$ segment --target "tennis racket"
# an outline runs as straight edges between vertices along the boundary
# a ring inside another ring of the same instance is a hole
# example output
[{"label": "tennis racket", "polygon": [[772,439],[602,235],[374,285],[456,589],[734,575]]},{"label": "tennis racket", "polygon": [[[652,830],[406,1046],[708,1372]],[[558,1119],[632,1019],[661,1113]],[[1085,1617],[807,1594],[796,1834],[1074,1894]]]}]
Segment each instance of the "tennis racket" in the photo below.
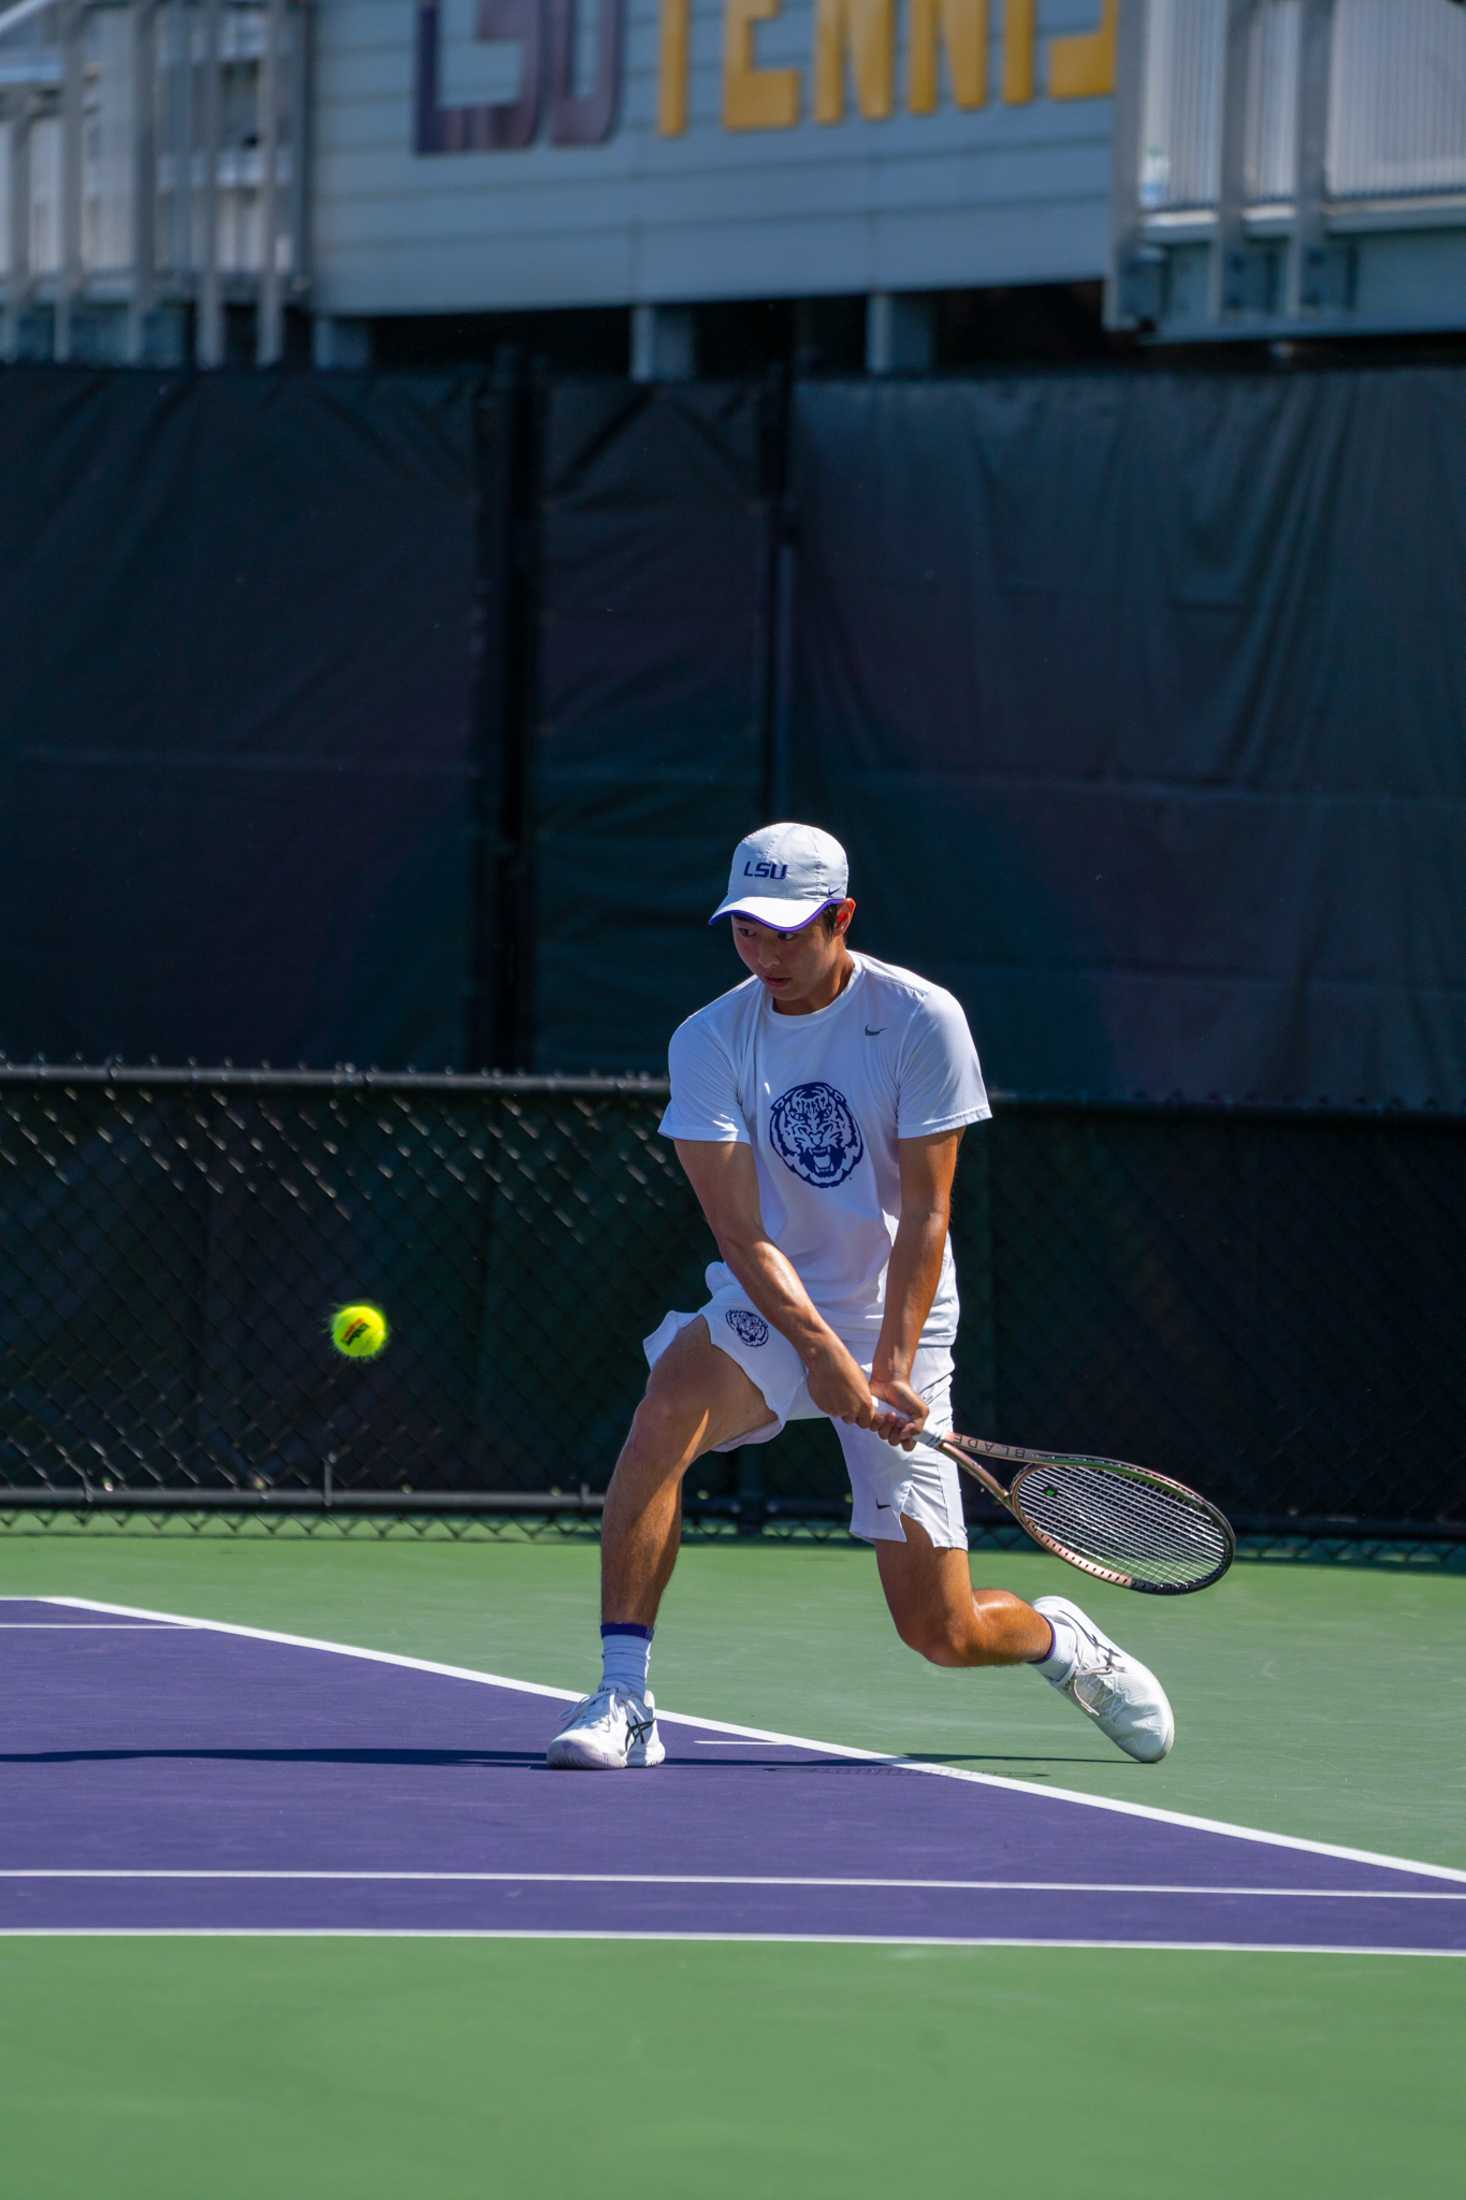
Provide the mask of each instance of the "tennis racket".
[{"label": "tennis racket", "polygon": [[[957,1434],[940,1437],[921,1432],[918,1440],[938,1450],[979,1483],[1043,1549],[1095,1578],[1149,1595],[1180,1595],[1205,1589],[1223,1577],[1235,1555],[1235,1533],[1225,1516],[1210,1502],[1179,1481],[1133,1464],[1107,1458],[1027,1450]],[[982,1461],[1010,1462],[1018,1469],[1006,1487]]]}]

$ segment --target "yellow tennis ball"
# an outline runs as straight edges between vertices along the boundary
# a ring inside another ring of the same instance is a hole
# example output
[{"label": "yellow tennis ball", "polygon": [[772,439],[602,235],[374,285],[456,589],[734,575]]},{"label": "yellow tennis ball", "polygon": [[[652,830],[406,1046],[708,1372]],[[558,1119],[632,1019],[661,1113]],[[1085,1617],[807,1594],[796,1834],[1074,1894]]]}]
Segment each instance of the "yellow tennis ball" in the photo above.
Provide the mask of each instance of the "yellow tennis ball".
[{"label": "yellow tennis ball", "polygon": [[344,1305],[333,1314],[330,1324],[331,1339],[337,1350],[347,1356],[360,1359],[373,1357],[382,1350],[389,1338],[389,1327],[380,1309],[368,1303]]}]

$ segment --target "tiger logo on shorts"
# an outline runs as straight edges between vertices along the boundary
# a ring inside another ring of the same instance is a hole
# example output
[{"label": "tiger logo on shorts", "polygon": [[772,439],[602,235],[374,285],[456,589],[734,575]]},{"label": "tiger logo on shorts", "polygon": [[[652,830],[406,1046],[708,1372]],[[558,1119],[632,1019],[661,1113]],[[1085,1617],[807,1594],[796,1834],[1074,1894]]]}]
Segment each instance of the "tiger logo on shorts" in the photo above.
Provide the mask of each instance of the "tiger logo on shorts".
[{"label": "tiger logo on shorts", "polygon": [[861,1130],[844,1095],[827,1082],[813,1082],[790,1088],[772,1104],[769,1133],[775,1150],[788,1167],[805,1182],[823,1188],[836,1186],[850,1176],[865,1154]]},{"label": "tiger logo on shorts", "polygon": [[762,1317],[750,1311],[741,1308],[728,1310],[725,1315],[726,1322],[743,1344],[751,1347],[765,1345],[769,1336],[769,1325]]}]

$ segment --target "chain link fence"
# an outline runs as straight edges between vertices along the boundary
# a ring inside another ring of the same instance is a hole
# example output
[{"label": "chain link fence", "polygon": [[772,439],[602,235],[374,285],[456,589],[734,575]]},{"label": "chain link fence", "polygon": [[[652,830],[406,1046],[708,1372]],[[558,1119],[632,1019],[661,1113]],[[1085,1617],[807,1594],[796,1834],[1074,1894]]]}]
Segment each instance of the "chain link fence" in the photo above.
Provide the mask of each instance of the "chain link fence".
[{"label": "chain link fence", "polygon": [[[591,1525],[644,1376],[641,1342],[668,1306],[697,1307],[712,1244],[657,1122],[665,1089],[654,1080],[423,1077],[230,1071],[0,1068],[0,1196],[9,1268],[0,1319],[0,1518],[105,1516],[318,1528],[392,1518],[405,1534],[444,1520],[560,1532]],[[1277,1539],[1466,1540],[1466,1446],[1454,1397],[1466,1290],[1466,1137],[1457,1123],[1395,1116],[999,1102],[995,1119],[965,1142],[953,1227],[964,1306],[957,1390],[958,1425],[1015,1442],[1133,1456],[1201,1485],[1249,1529]],[[692,1471],[686,1509],[705,1530],[744,1533],[844,1522],[848,1499],[834,1433],[814,1422]],[[358,1298],[384,1306],[393,1337],[378,1361],[342,1360],[325,1333],[331,1307]]]}]

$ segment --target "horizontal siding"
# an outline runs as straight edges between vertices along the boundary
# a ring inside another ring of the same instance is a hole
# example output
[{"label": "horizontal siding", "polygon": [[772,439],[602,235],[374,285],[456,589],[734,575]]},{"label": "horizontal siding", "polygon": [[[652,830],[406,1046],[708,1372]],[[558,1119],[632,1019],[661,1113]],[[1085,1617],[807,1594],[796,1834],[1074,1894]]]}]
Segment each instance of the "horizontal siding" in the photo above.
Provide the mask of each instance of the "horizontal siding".
[{"label": "horizontal siding", "polygon": [[1052,204],[1091,203],[1092,164],[1087,158],[1033,149],[1023,155],[975,156],[962,161],[914,160],[882,165],[853,204],[848,169],[768,164],[741,179],[734,203],[722,177],[693,173],[682,178],[670,203],[658,178],[602,171],[591,194],[576,180],[560,179],[544,189],[468,192],[453,189],[406,191],[374,175],[370,194],[354,194],[351,206],[370,210],[369,236],[385,244],[408,241],[420,246],[464,234],[543,235],[581,227],[601,228],[622,223],[640,229],[743,222],[752,228],[824,214],[873,216],[896,210],[941,215],[953,212],[954,165],[967,193],[956,204],[965,217],[1015,211],[1029,216]]},{"label": "horizontal siding", "polygon": [[785,224],[776,240],[745,223],[659,228],[634,235],[621,228],[536,238],[462,237],[436,245],[429,256],[419,247],[367,241],[339,248],[333,257],[328,310],[346,314],[468,312],[495,303],[516,307],[613,306],[632,300],[682,301],[779,294],[778,270],[791,270],[790,292],[856,292],[897,285],[884,269],[900,268],[900,282],[911,288],[1088,279],[1101,264],[1106,234],[1105,210],[1086,204],[972,220],[964,234],[950,223],[935,235],[930,224],[910,216],[850,216]]},{"label": "horizontal siding", "polygon": [[[413,11],[406,0],[341,0],[317,16],[312,200],[317,301],[324,310],[359,314],[955,285],[1100,275],[1107,251],[1111,106],[1109,99],[1002,106],[1000,39],[990,55],[991,102],[984,110],[913,117],[898,110],[904,95],[905,8],[898,6],[897,113],[822,127],[807,118],[790,131],[728,132],[722,128],[721,6],[695,5],[688,132],[671,140],[656,134],[658,0],[630,0],[619,128],[604,146],[420,158],[411,151]],[[513,89],[517,56],[471,41],[472,0],[447,0],[442,82],[448,102],[503,96]],[[758,34],[760,66],[799,66],[808,109],[813,0],[795,0]],[[1040,39],[1096,26],[1100,0],[1039,0]]]},{"label": "horizontal siding", "polygon": [[1466,234],[1444,230],[1362,238],[1357,283],[1357,308],[1361,318],[1375,318],[1399,326],[1460,327],[1466,323]]},{"label": "horizontal siding", "polygon": [[340,251],[333,261],[328,294],[322,300],[328,310],[349,314],[408,312],[467,312],[502,304],[524,307],[617,305],[636,295],[632,240],[622,232],[543,240],[532,253],[486,240],[462,239],[437,247],[427,259],[419,248],[385,248],[369,241]]}]

